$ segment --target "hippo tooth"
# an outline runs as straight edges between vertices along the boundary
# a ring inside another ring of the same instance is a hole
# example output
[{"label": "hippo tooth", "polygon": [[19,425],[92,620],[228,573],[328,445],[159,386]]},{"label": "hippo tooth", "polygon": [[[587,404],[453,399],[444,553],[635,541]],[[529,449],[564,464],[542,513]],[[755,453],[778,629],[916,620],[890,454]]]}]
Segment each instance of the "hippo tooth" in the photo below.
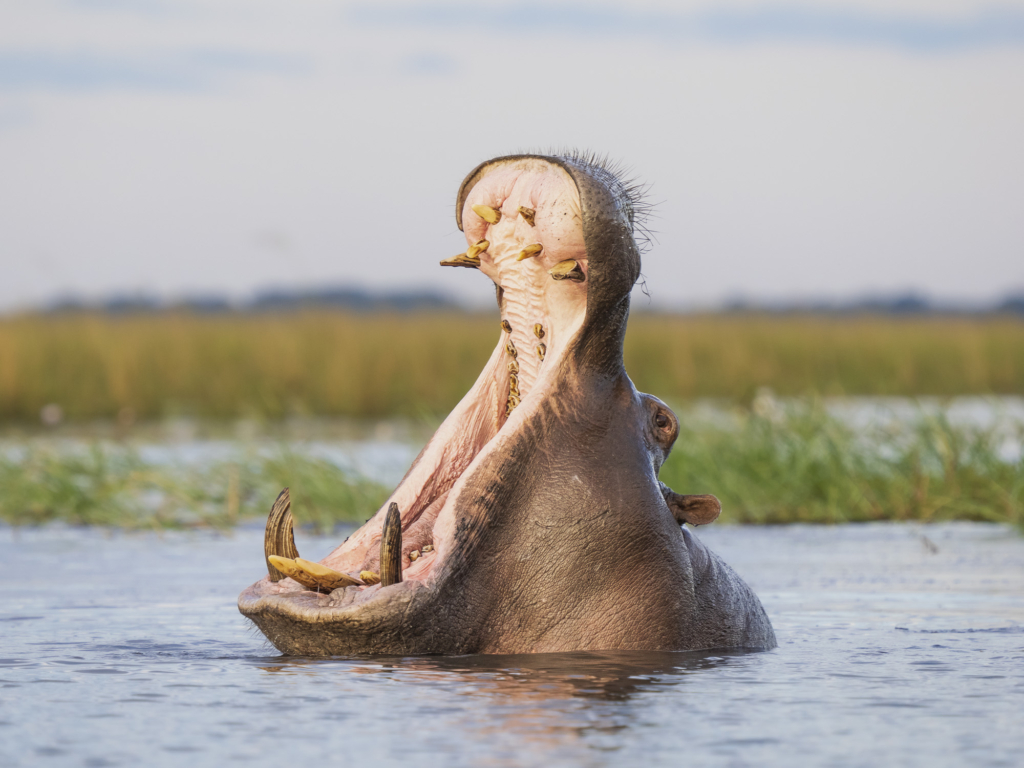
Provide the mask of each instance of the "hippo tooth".
[{"label": "hippo tooth", "polygon": [[501,211],[486,205],[475,205],[471,208],[478,216],[490,224],[497,224],[501,218]]},{"label": "hippo tooth", "polygon": [[543,342],[537,345],[536,351],[538,356],[540,360],[544,360],[546,353],[546,346]]},{"label": "hippo tooth", "polygon": [[541,339],[545,336],[545,332],[543,327],[540,323],[534,325],[534,332],[537,338]]},{"label": "hippo tooth", "polygon": [[501,326],[504,331],[508,333],[512,333],[512,328],[508,321],[502,318]]},{"label": "hippo tooth", "polygon": [[520,206],[518,207],[518,212],[522,217],[531,227],[535,226],[535,218],[536,210]]},{"label": "hippo tooth", "polygon": [[575,282],[584,282],[585,276],[579,264],[576,260],[569,259],[560,262],[550,269],[549,273],[554,280],[569,280]]},{"label": "hippo tooth", "polygon": [[514,345],[510,340],[506,345],[506,351],[512,358],[516,358],[518,354],[517,350]]},{"label": "hippo tooth", "polygon": [[481,263],[479,254],[487,250],[490,244],[487,240],[481,240],[472,246],[464,253],[440,262],[441,266],[453,266],[460,267],[479,268]]},{"label": "hippo tooth", "polygon": [[536,243],[525,246],[517,257],[517,261],[521,261],[529,258],[538,256],[543,249],[542,244]]},{"label": "hippo tooth", "polygon": [[301,569],[296,564],[295,560],[278,556],[272,555],[268,557],[268,562],[279,572],[286,576],[291,578],[307,589],[319,589],[319,584]]},{"label": "hippo tooth", "polygon": [[293,526],[293,519],[290,509],[290,490],[286,487],[280,493],[273,505],[267,521],[265,533],[265,553],[270,581],[275,582],[279,581],[289,575],[275,568],[270,560],[271,556],[277,556],[292,559],[299,557],[294,541]]},{"label": "hippo tooth", "polygon": [[516,359],[512,359],[508,364],[508,371],[511,373],[519,373],[520,368],[518,363]]},{"label": "hippo tooth", "polygon": [[490,242],[484,239],[479,241],[468,249],[466,253],[467,258],[479,260],[479,254],[486,251],[489,248]]},{"label": "hippo tooth", "polygon": [[339,572],[321,564],[296,557],[295,562],[296,567],[300,569],[318,585],[321,589],[329,592],[335,589],[360,585],[360,581],[344,573]]},{"label": "hippo tooth", "polygon": [[448,266],[474,268],[480,268],[480,259],[477,257],[471,258],[468,254],[464,253],[440,262],[440,266]]},{"label": "hippo tooth", "polygon": [[428,544],[423,546],[422,551],[425,554],[431,552],[434,548],[432,544]]},{"label": "hippo tooth", "polygon": [[414,561],[418,559],[420,557],[420,553],[418,550],[414,550],[409,553],[409,555],[410,561]]},{"label": "hippo tooth", "polygon": [[360,571],[360,579],[367,585],[374,585],[380,583],[381,579],[377,573],[368,570]]},{"label": "hippo tooth", "polygon": [[380,545],[380,578],[382,586],[386,587],[402,581],[402,541],[401,518],[397,503],[391,502],[384,523]]}]

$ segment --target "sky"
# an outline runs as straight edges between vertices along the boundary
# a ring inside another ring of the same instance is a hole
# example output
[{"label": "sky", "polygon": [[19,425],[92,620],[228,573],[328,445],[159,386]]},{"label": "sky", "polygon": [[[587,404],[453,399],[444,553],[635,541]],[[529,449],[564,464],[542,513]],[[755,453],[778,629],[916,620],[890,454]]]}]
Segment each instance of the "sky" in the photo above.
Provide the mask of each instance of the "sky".
[{"label": "sky", "polygon": [[484,159],[513,152],[581,148],[608,155],[649,186],[654,240],[644,256],[645,305],[707,308],[740,298],[762,302],[852,299],[914,292],[940,301],[987,302],[1024,289],[1024,3],[963,0],[797,0],[793,2],[421,2],[293,0],[34,0],[0,3],[0,311],[17,311],[72,296],[88,300],[145,293],[171,300],[216,294],[242,301],[265,289],[354,286],[376,291],[431,288],[476,305],[494,301],[489,279],[472,270],[442,269],[437,262],[466,248],[454,219],[454,197],[465,174]]}]

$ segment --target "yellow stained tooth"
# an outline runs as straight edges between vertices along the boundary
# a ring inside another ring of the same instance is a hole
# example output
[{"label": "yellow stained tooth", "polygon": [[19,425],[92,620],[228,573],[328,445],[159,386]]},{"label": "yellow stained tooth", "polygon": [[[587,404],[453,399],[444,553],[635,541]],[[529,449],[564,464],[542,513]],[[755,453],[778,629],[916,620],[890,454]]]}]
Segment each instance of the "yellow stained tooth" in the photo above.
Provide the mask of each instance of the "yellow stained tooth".
[{"label": "yellow stained tooth", "polygon": [[288,571],[294,570],[294,561],[293,559],[275,555],[269,555],[267,558],[273,566],[287,575],[288,575]]},{"label": "yellow stained tooth", "polygon": [[377,573],[370,571],[360,571],[360,578],[366,585],[372,585],[380,583],[380,577]]},{"label": "yellow stained tooth", "polygon": [[423,546],[422,551],[425,554],[431,552],[434,548],[432,544],[428,544]]},{"label": "yellow stained tooth", "polygon": [[508,333],[512,333],[512,328],[508,321],[502,318],[501,326],[504,331]]},{"label": "yellow stained tooth", "polygon": [[471,259],[476,259],[479,263],[479,254],[486,251],[489,247],[489,241],[485,240],[481,240],[469,248],[466,253],[466,256]]},{"label": "yellow stained tooth", "polygon": [[458,255],[450,259],[439,262],[441,266],[450,266],[474,268],[479,268],[481,263],[479,254],[487,250],[489,243],[487,240],[482,240],[469,248],[466,253]]},{"label": "yellow stained tooth", "polygon": [[521,261],[539,255],[543,249],[543,245],[536,243],[524,247],[524,248],[517,257],[517,261]]},{"label": "yellow stained tooth", "polygon": [[508,364],[508,371],[511,373],[519,373],[519,366],[517,360],[513,358]]},{"label": "yellow stained tooth", "polygon": [[515,395],[510,394],[507,400],[506,407],[506,416],[510,415],[513,410],[519,405],[521,401],[519,397]]},{"label": "yellow stained tooth", "polygon": [[544,360],[546,353],[546,346],[543,342],[537,346],[536,351],[538,356],[540,360]]},{"label": "yellow stained tooth", "polygon": [[296,561],[291,559],[272,555],[267,557],[270,564],[287,577],[291,578],[307,589],[317,589],[320,585],[300,568],[296,565]]},{"label": "yellow stained tooth", "polygon": [[415,561],[416,560],[420,557],[420,553],[418,550],[414,550],[409,553],[409,557],[411,561]]},{"label": "yellow stained tooth", "polygon": [[303,571],[323,589],[330,591],[331,590],[360,584],[359,580],[318,563],[306,560],[302,558],[296,558],[294,562],[295,566]]},{"label": "yellow stained tooth", "polygon": [[497,224],[501,218],[501,211],[492,207],[485,205],[475,205],[471,208],[478,216],[490,224]]},{"label": "yellow stained tooth", "polygon": [[440,262],[440,266],[449,266],[473,268],[479,268],[481,263],[479,258],[475,256],[471,257],[468,253],[464,253]]},{"label": "yellow stained tooth", "polygon": [[522,217],[531,227],[535,226],[535,218],[536,210],[520,206],[518,207],[518,212]]},{"label": "yellow stained tooth", "polygon": [[576,260],[569,259],[560,262],[548,270],[551,277],[555,280],[569,280],[575,282],[581,282],[585,280],[585,276],[579,264]]},{"label": "yellow stained tooth", "polygon": [[537,338],[541,339],[545,336],[545,332],[543,327],[540,323],[534,325],[534,332]]}]

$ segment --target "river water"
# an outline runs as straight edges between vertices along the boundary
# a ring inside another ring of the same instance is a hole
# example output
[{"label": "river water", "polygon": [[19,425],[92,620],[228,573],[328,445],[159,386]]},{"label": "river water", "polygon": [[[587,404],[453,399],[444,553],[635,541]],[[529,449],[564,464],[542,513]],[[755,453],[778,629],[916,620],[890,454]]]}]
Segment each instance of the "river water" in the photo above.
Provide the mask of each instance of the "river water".
[{"label": "river water", "polygon": [[[245,527],[228,536],[206,533],[132,534],[60,527],[0,532],[0,766],[414,765],[753,765],[1020,766],[1024,752],[1024,538],[1001,526],[959,523],[927,526],[898,524],[769,528],[709,527],[698,532],[757,589],[774,624],[781,645],[771,652],[591,653],[506,657],[311,659],[281,657],[236,611],[236,597],[262,570],[262,530]],[[316,560],[339,540],[299,535],[300,551]]]}]

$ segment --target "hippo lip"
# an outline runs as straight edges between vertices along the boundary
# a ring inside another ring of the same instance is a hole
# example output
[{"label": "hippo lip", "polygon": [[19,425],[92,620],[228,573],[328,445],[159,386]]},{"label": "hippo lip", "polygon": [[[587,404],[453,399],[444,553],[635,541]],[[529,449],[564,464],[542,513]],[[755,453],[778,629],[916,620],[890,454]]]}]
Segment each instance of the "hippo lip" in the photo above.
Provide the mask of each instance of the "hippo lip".
[{"label": "hippo lip", "polygon": [[[566,357],[586,317],[589,261],[583,236],[580,194],[567,168],[546,158],[524,156],[493,170],[470,184],[471,174],[459,195],[458,218],[468,244],[467,252],[441,262],[443,266],[476,267],[496,284],[500,315],[499,342],[473,387],[432,437],[383,508],[321,562],[326,568],[364,582],[380,570],[379,549],[386,510],[395,503],[402,514],[402,582],[388,586],[357,584],[330,590],[303,586],[291,578],[274,580],[275,573],[252,586],[239,599],[240,610],[267,631],[260,618],[272,613],[285,614],[298,621],[317,622],[344,614],[354,617],[370,603],[406,604],[410,595],[433,591],[452,571],[446,565],[455,550],[456,508],[474,469],[508,448],[510,436],[523,426],[557,386]],[[272,551],[268,545],[268,554],[297,555],[289,551]]]}]

